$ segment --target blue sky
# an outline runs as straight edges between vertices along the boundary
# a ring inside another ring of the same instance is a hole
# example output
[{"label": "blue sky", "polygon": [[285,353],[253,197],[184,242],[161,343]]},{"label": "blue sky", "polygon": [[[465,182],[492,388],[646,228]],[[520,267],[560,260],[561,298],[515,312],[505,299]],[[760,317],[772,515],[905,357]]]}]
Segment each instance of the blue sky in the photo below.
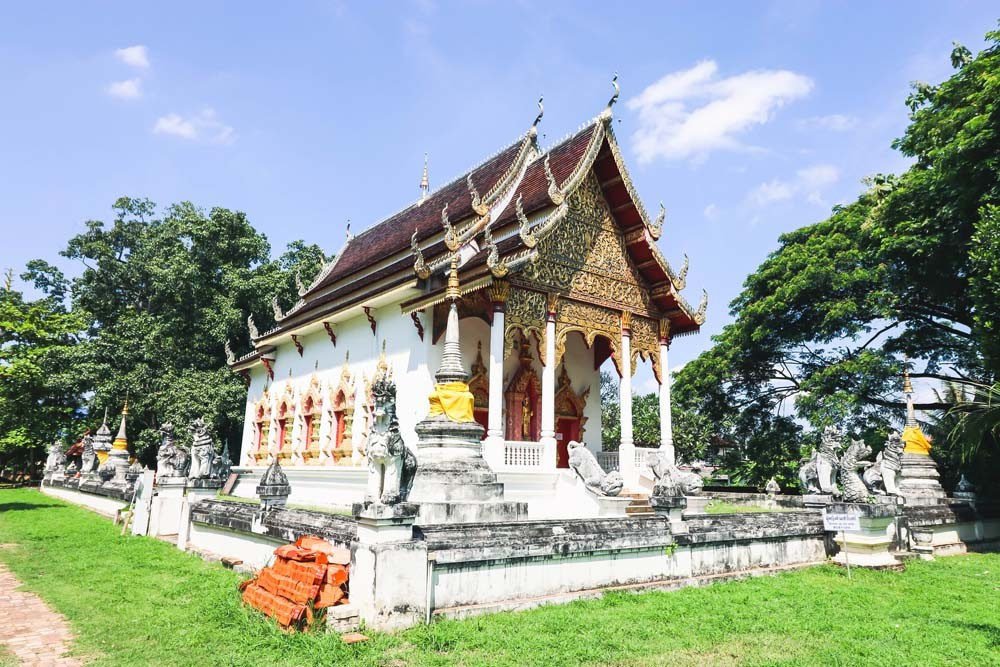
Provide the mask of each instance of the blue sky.
[{"label": "blue sky", "polygon": [[161,204],[183,200],[244,210],[277,250],[298,237],[335,251],[342,243],[346,220],[359,230],[416,199],[423,154],[429,151],[431,187],[445,182],[524,132],[536,114],[535,99],[545,94],[542,145],[553,143],[601,110],[611,93],[610,76],[619,71],[622,94],[615,126],[634,179],[650,212],[663,200],[669,213],[660,247],[677,267],[686,251],[692,259],[687,298],[697,304],[702,286],[710,292],[709,321],[701,336],[679,340],[672,348],[672,364],[683,363],[710,345],[709,337],[728,321],[727,306],[745,278],[775,247],[778,234],[826,217],[832,204],[855,198],[867,174],[903,170],[907,163],[889,147],[906,126],[905,100],[910,80],[938,81],[948,76],[952,39],[978,51],[998,18],[995,2],[964,2],[574,3],[426,2],[300,2],[266,12],[264,3],[5,3],[0,9],[0,223],[4,241],[0,265],[20,270],[29,258],[44,257],[73,274],[79,269],[56,255],[87,219],[108,219],[112,202],[120,195],[146,196]]}]

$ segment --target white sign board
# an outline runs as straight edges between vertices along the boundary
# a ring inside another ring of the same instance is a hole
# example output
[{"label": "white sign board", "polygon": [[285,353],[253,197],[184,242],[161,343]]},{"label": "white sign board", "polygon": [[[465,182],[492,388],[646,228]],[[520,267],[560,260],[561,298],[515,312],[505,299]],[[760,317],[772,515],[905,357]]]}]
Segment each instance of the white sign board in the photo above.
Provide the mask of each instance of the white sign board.
[{"label": "white sign board", "polygon": [[828,513],[824,511],[823,518],[824,529],[827,531],[856,531],[860,530],[860,524],[859,517],[853,514],[839,513]]}]

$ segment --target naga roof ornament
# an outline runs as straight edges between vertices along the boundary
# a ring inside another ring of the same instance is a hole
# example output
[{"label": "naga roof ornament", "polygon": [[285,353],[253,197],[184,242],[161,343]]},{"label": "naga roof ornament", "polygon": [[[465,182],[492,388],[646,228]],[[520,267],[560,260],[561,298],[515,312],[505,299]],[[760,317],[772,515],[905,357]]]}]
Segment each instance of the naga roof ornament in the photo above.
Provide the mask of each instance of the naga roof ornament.
[{"label": "naga roof ornament", "polygon": [[534,248],[537,244],[537,238],[532,234],[530,224],[523,210],[522,203],[522,195],[519,194],[515,204],[517,218],[519,222],[519,235],[522,241],[527,248]]},{"label": "naga roof ornament", "polygon": [[458,237],[452,224],[448,216],[448,203],[446,203],[443,208],[441,213],[442,225],[445,231],[444,242],[447,248],[453,252],[457,251],[460,245]]},{"label": "naga roof ornament", "polygon": [[485,226],[484,234],[485,244],[489,251],[486,262],[493,276],[497,278],[503,278],[508,274],[509,270],[506,262],[499,260],[499,252],[492,233],[492,227],[493,221],[491,218]]},{"label": "naga roof ornament", "polygon": [[466,180],[471,198],[471,205],[473,210],[480,216],[485,216],[489,210],[489,206],[483,203],[482,199],[476,188],[472,179],[472,174],[469,173]]},{"label": "naga roof ornament", "polygon": [[561,204],[565,199],[565,195],[558,185],[551,169],[549,154],[546,154],[543,163],[545,173],[548,184],[548,194],[553,203],[557,205]]},{"label": "naga roof ornament", "polygon": [[618,75],[616,71],[611,82],[615,90],[614,95],[609,100],[606,107],[602,112],[600,116],[603,120],[610,120],[612,113],[611,109],[617,101],[620,95],[620,87],[618,83]]},{"label": "naga roof ornament", "polygon": [[684,263],[676,277],[674,282],[676,290],[683,290],[686,286],[686,279],[690,264],[688,255],[685,252],[684,257]]},{"label": "naga roof ornament", "polygon": [[411,238],[411,248],[415,257],[414,266],[414,271],[418,278],[425,280],[430,276],[431,271],[427,264],[417,241],[418,231],[416,228]]},{"label": "naga roof ornament", "polygon": [[301,279],[301,274],[300,270],[296,270],[295,275],[295,282],[297,293],[300,297],[305,295],[307,288],[303,283]]},{"label": "naga roof ornament", "polygon": [[230,366],[236,362],[236,358],[231,346],[229,339],[224,340],[224,348],[226,356],[227,362]]},{"label": "naga roof ornament", "polygon": [[659,240],[660,236],[661,236],[666,214],[665,208],[662,202],[660,202],[660,211],[655,220],[651,224],[649,229],[650,233],[654,240]]},{"label": "naga roof ornament", "polygon": [[256,339],[260,337],[260,334],[255,324],[252,313],[248,315],[247,321],[247,325],[251,339]]},{"label": "naga roof ornament", "polygon": [[693,319],[699,326],[705,324],[708,301],[708,291],[703,289],[703,294],[698,309],[693,315]]},{"label": "naga roof ornament", "polygon": [[272,297],[271,304],[275,320],[278,321],[284,319],[284,314],[279,303],[277,295]]},{"label": "naga roof ornament", "polygon": [[530,130],[533,134],[537,134],[537,128],[544,115],[543,96],[540,96],[537,103],[539,111],[532,125]]}]

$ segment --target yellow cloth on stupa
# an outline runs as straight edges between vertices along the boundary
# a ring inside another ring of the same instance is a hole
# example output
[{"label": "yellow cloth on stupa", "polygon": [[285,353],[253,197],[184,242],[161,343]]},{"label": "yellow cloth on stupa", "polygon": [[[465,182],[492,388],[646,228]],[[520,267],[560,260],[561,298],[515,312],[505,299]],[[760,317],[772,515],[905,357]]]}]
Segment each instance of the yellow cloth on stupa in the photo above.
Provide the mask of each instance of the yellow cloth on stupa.
[{"label": "yellow cloth on stupa", "polygon": [[918,426],[906,426],[902,433],[902,439],[904,443],[904,453],[912,453],[926,455],[930,454],[931,445]]},{"label": "yellow cloth on stupa", "polygon": [[429,398],[430,407],[429,416],[445,415],[452,421],[461,423],[474,421],[474,397],[466,383],[462,382],[452,382],[448,383],[438,383]]}]

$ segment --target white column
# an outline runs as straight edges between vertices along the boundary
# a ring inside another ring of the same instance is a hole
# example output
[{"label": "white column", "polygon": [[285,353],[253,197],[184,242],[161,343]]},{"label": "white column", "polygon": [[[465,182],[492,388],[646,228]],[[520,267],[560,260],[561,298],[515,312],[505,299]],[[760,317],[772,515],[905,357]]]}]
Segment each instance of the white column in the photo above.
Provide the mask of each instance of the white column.
[{"label": "white column", "polygon": [[557,299],[556,295],[549,294],[545,339],[545,359],[542,377],[542,408],[540,441],[543,445],[543,468],[555,469],[556,463],[555,416],[554,408],[555,382],[555,330]]},{"label": "white column", "polygon": [[668,360],[669,336],[669,320],[663,319],[660,323],[659,350],[660,354],[659,362],[661,377],[659,396],[660,433],[660,449],[666,453],[671,463],[675,462],[674,448],[673,443],[670,388],[671,379]]},{"label": "white column", "polygon": [[632,402],[631,375],[632,371],[631,356],[631,344],[630,313],[623,311],[621,321],[621,354],[620,367],[622,374],[620,385],[620,413],[621,437],[619,449],[619,469],[624,479],[626,486],[632,489],[636,488],[638,481],[635,463],[635,451],[633,441]]},{"label": "white column", "polygon": [[484,444],[484,457],[492,468],[496,468],[504,464],[504,442],[505,436],[503,416],[503,361],[505,322],[505,308],[509,287],[505,282],[499,281],[490,288],[493,305],[493,317],[490,334],[489,363],[489,393],[487,438]]}]

